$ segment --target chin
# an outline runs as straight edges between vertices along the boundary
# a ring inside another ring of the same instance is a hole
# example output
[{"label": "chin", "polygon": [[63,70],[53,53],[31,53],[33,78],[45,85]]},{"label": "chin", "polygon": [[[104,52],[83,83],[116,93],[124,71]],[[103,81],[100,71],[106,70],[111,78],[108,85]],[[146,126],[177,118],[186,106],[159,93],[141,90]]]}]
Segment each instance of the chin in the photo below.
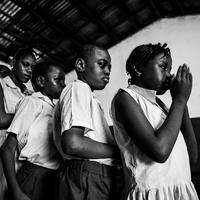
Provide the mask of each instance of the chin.
[{"label": "chin", "polygon": [[27,80],[26,78],[23,82],[23,83],[27,83],[30,79]]},{"label": "chin", "polygon": [[161,91],[157,91],[157,95],[161,95],[165,94],[167,90],[163,90]]}]

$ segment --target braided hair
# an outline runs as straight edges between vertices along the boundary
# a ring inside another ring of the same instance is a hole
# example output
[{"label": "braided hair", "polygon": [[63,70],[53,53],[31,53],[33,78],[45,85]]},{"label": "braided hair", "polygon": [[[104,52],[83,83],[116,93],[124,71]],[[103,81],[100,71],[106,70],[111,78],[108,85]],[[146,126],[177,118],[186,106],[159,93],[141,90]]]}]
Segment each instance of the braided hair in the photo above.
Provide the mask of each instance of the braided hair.
[{"label": "braided hair", "polygon": [[171,56],[171,53],[169,48],[167,48],[167,44],[165,42],[162,46],[161,43],[155,44],[148,43],[150,44],[146,44],[138,46],[134,49],[133,50],[129,56],[126,63],[126,70],[127,74],[131,76],[131,79],[128,80],[128,83],[131,84],[133,80],[132,80],[137,74],[137,70],[135,69],[140,69],[140,66],[144,66],[152,59],[156,56],[161,53],[164,53],[164,56]]}]

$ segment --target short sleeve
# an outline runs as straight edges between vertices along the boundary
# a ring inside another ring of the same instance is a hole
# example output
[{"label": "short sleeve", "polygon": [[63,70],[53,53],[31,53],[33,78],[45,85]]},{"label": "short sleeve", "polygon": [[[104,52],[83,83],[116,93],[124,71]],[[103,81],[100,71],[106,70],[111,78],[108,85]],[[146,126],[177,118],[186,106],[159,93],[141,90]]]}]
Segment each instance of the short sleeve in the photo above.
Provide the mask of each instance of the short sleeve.
[{"label": "short sleeve", "polygon": [[89,86],[84,83],[74,82],[70,87],[66,88],[62,94],[60,103],[61,115],[61,120],[62,132],[69,129],[73,126],[79,126],[94,130],[93,129],[93,127],[91,115],[91,109],[92,93],[89,87]]},{"label": "short sleeve", "polygon": [[38,105],[37,101],[34,101],[33,97],[27,97],[29,96],[22,98],[20,102],[18,104],[16,108],[16,112],[10,126],[7,130],[7,132],[11,132],[17,135],[17,137],[18,141],[22,140],[27,137],[28,137],[28,131],[30,127],[34,121],[36,117],[37,117],[39,112],[38,111],[40,108],[39,103]]}]

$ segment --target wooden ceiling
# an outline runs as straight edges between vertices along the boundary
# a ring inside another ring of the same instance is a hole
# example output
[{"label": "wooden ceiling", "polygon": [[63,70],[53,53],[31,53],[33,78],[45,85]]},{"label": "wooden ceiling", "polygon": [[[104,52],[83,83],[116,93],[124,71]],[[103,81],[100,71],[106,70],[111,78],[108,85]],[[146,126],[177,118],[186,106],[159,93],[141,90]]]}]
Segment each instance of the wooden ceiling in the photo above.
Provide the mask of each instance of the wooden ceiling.
[{"label": "wooden ceiling", "polygon": [[34,48],[38,55],[38,60],[46,60],[60,65],[67,73],[73,70],[75,53],[80,46],[86,43],[92,43],[102,45],[107,48],[111,47],[152,23],[160,19],[180,16],[200,14],[200,0],[11,0],[0,0],[0,60],[8,62],[9,58],[13,56],[17,49],[21,47],[30,46]]}]

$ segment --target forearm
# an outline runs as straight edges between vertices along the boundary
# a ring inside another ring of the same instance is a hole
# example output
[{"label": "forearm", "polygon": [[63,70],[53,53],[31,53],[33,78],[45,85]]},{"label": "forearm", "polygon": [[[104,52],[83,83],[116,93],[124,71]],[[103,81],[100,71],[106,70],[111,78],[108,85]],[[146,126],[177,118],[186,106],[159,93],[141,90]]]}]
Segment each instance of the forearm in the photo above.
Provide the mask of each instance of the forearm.
[{"label": "forearm", "polygon": [[9,127],[12,120],[14,116],[14,114],[3,113],[5,114],[0,113],[0,129],[7,129]]},{"label": "forearm", "polygon": [[3,144],[0,151],[3,165],[4,172],[8,185],[9,191],[12,193],[16,192],[20,189],[17,180],[15,170],[15,153],[12,149],[7,146],[6,146]]},{"label": "forearm", "polygon": [[185,104],[184,102],[180,102],[175,100],[176,101],[173,101],[171,106],[167,117],[166,118],[166,119],[160,128],[155,132],[157,140],[157,142],[156,143],[160,145],[160,149],[163,151],[163,155],[167,156],[165,157],[167,158],[171,152],[175,143],[181,127]]},{"label": "forearm", "polygon": [[188,109],[186,105],[184,112],[182,121],[181,130],[181,131],[184,137],[187,147],[190,159],[190,163],[193,164],[195,164],[197,160],[198,156],[198,150],[197,143],[194,130],[190,119]]},{"label": "forearm", "polygon": [[120,155],[119,150],[117,146],[112,144],[101,143],[84,136],[77,136],[73,138],[74,141],[70,143],[70,142],[66,144],[63,143],[62,147],[64,152],[65,153],[72,156],[80,157],[88,159],[92,159],[109,158],[120,158]]}]

